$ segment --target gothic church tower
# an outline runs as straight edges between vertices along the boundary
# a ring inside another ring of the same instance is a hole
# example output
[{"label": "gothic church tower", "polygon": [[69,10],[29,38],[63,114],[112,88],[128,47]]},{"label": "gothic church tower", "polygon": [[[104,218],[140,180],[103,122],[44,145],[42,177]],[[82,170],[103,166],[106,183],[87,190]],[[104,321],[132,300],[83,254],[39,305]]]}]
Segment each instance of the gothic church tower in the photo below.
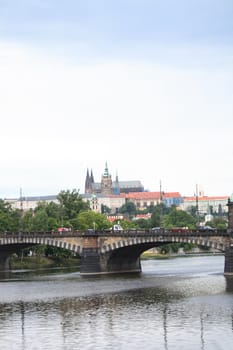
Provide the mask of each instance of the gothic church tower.
[{"label": "gothic church tower", "polygon": [[85,193],[91,194],[93,193],[93,189],[92,187],[94,186],[92,186],[94,183],[94,179],[92,170],[91,169],[91,174],[89,174],[89,169],[87,169],[87,171],[85,183]]},{"label": "gothic church tower", "polygon": [[107,162],[106,163],[104,173],[102,176],[101,183],[101,193],[105,195],[109,195],[112,194],[112,179],[110,174],[109,173],[108,169]]}]

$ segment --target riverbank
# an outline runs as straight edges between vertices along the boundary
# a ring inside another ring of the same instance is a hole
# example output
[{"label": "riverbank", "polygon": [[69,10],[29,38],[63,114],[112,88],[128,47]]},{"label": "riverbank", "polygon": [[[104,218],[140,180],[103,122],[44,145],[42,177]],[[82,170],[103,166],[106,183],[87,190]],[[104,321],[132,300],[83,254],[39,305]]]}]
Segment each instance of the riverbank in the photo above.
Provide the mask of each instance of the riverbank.
[{"label": "riverbank", "polygon": [[142,260],[153,259],[167,259],[171,257],[169,254],[159,254],[151,252],[144,252],[143,254],[142,252],[141,258]]},{"label": "riverbank", "polygon": [[175,254],[177,253],[169,254],[159,254],[151,252],[145,252],[141,255],[141,259],[143,260],[152,259],[167,259],[179,257],[202,256],[211,256],[220,255],[224,255],[224,253],[222,252],[198,252],[200,253],[187,252],[183,254]]},{"label": "riverbank", "polygon": [[24,258],[16,257],[12,257],[10,260],[10,265],[11,269],[33,269],[44,268],[63,267],[70,267],[79,266],[80,264],[80,259],[76,258],[70,258],[66,259],[53,257],[44,257],[35,256],[31,257],[22,257]]}]

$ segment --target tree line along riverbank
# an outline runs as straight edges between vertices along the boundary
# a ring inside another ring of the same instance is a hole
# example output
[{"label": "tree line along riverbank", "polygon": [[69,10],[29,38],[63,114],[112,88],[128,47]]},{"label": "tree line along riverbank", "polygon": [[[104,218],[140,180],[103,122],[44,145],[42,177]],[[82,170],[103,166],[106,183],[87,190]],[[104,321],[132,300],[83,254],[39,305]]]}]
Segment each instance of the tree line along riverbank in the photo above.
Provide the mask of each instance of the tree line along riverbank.
[{"label": "tree line along riverbank", "polygon": [[57,257],[36,256],[32,256],[28,257],[29,256],[20,257],[14,256],[10,258],[10,267],[12,270],[25,269],[32,269],[62,267],[72,267],[79,266],[80,264],[80,258],[76,257],[71,257],[67,258]]}]

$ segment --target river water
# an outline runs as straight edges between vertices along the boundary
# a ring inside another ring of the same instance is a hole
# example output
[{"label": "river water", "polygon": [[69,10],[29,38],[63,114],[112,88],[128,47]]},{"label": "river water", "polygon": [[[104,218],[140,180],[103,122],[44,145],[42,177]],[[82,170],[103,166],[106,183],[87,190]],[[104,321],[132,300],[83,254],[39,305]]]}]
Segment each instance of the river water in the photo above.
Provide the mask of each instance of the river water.
[{"label": "river water", "polygon": [[79,272],[66,269],[61,270],[15,271],[0,276],[0,350],[21,350],[52,349],[56,350],[97,349],[105,350],[110,349],[118,350],[131,349],[162,349],[166,350],[175,349],[190,349],[205,350],[222,349],[226,350],[233,349],[233,278],[227,278],[223,276],[224,263],[224,256],[210,256],[206,257],[182,257],[166,260],[142,260],[142,273],[135,275],[102,276],[94,277],[81,277]]}]

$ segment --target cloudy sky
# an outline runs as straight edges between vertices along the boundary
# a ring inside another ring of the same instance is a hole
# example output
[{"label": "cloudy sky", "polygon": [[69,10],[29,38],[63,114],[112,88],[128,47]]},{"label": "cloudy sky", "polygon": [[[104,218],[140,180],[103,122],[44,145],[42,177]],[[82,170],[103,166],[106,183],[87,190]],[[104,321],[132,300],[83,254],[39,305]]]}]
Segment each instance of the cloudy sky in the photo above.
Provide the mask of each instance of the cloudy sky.
[{"label": "cloudy sky", "polygon": [[197,185],[208,195],[231,195],[233,189],[233,0],[65,0],[0,0],[0,100],[1,134],[0,141],[1,153],[0,198],[18,197],[21,187],[24,196],[56,194],[61,190],[77,188],[83,193],[87,168],[93,169],[95,180],[99,182],[106,162],[114,180],[117,171],[120,180],[140,180],[147,190],[158,191],[160,180],[164,191],[178,191],[183,195],[193,195]]}]

